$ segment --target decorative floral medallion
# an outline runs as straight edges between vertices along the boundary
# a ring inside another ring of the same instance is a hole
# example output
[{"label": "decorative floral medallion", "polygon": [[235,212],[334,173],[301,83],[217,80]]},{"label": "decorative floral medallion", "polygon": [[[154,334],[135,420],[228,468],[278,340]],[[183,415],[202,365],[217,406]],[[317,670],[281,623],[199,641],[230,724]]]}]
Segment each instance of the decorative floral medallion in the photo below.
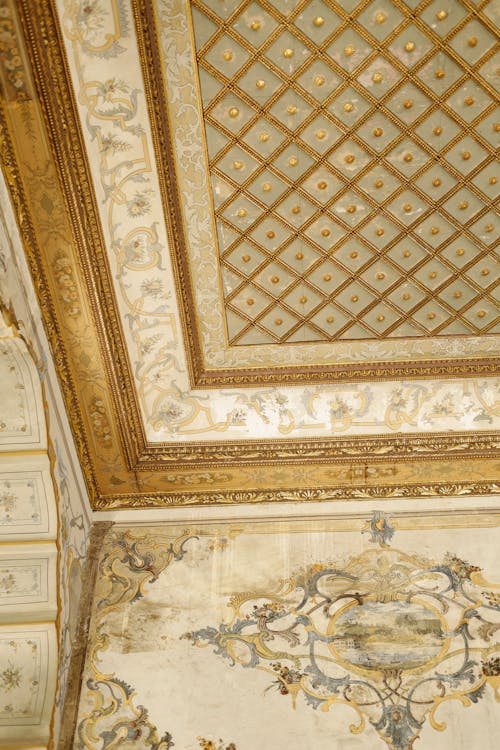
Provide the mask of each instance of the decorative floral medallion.
[{"label": "decorative floral medallion", "polygon": [[[160,527],[112,530],[106,539],[100,563],[74,750],[167,750],[178,747],[184,750],[246,750],[250,747],[275,748],[275,735],[263,733],[254,721],[284,723],[290,715],[290,726],[283,729],[280,747],[329,747],[332,740],[340,744],[352,734],[362,735],[359,746],[376,748],[375,732],[389,750],[413,750],[426,721],[437,731],[447,729],[439,708],[450,700],[465,706],[493,697],[500,703],[500,585],[488,583],[479,567],[448,551],[435,558],[388,546],[402,521],[376,510],[365,522],[357,518],[357,529],[374,533],[368,548],[357,554],[349,553],[355,543],[368,538],[357,534],[342,542],[335,526],[287,525],[230,523],[164,530]],[[287,558],[304,561],[296,567],[280,562]]]},{"label": "decorative floral medallion", "polygon": [[[444,729],[434,714],[443,702],[455,699],[467,705],[482,698],[488,681],[498,694],[500,679],[500,644],[491,639],[500,627],[500,603],[481,576],[479,569],[450,554],[439,563],[385,547],[371,549],[353,558],[344,567],[332,562],[314,564],[299,571],[279,587],[250,594],[235,593],[228,603],[235,615],[231,621],[184,634],[198,647],[212,645],[216,654],[228,660],[230,664],[267,671],[272,677],[270,687],[276,687],[282,696],[291,696],[293,707],[301,698],[314,709],[330,710],[340,703],[349,706],[358,714],[358,724],[353,731],[361,732],[368,719],[391,750],[411,750],[427,716],[435,729]],[[380,525],[382,513],[374,521]]]}]

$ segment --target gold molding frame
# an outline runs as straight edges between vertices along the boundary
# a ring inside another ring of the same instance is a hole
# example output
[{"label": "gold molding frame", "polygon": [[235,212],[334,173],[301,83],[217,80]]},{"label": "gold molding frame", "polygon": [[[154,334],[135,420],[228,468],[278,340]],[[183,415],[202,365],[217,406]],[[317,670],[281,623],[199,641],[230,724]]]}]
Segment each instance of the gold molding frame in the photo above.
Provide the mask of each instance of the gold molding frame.
[{"label": "gold molding frame", "polygon": [[[498,438],[494,432],[414,434],[301,440],[246,441],[162,444],[147,444],[113,294],[98,212],[53,0],[9,0],[19,19],[24,38],[23,56],[30,59],[25,74],[29,95],[22,101],[0,92],[0,138],[2,166],[12,198],[83,471],[94,509],[295,500],[336,500],[363,497],[481,494],[498,493]],[[443,362],[417,368],[418,376],[447,377],[496,373],[494,360],[471,360],[463,363]],[[334,378],[391,377],[416,372],[389,369],[384,372],[367,364],[364,374],[350,368],[333,372],[328,368],[304,371],[303,380],[313,382]],[[280,382],[299,382],[303,376],[279,369],[262,376],[262,382],[271,382],[279,374]],[[70,304],[56,267],[62,259],[74,284]],[[141,30],[145,71],[156,65],[150,39]],[[136,19],[144,11],[143,24],[147,24],[152,8],[147,0],[133,2]],[[23,143],[23,117],[31,117],[31,142]],[[247,384],[244,373],[221,382]],[[302,471],[304,489],[285,490],[299,485],[297,474]],[[164,124],[155,110],[155,127],[162,131]],[[149,107],[159,103],[149,91]],[[425,485],[415,479],[418,472],[427,479]],[[194,336],[193,328],[186,327],[189,338]],[[326,478],[329,471],[342,479]],[[452,472],[461,482],[450,481]],[[32,162],[35,151],[40,161]]]},{"label": "gold molding frame", "polygon": [[382,485],[371,487],[364,486],[327,489],[323,488],[309,490],[295,489],[284,491],[250,491],[206,493],[185,493],[126,496],[122,498],[101,498],[95,506],[95,510],[154,508],[176,506],[222,505],[293,502],[322,502],[348,500],[361,500],[401,498],[444,497],[457,497],[496,494],[500,492],[500,484],[493,482],[483,482],[481,483],[442,483],[428,484]]},{"label": "gold molding frame", "polygon": [[210,444],[192,444],[170,447],[158,446],[150,449],[142,468],[160,468],[166,465],[176,465],[179,461],[195,465],[215,465],[224,466],[253,464],[257,461],[261,464],[324,461],[334,462],[350,458],[357,462],[367,460],[372,461],[392,459],[414,461],[423,458],[439,459],[450,455],[468,458],[474,456],[488,458],[500,452],[500,441],[497,434],[492,432],[483,434],[467,433],[452,434],[448,433],[397,435],[378,435],[367,437],[341,437],[325,439],[266,441],[262,440],[247,444],[245,453],[240,443]]}]

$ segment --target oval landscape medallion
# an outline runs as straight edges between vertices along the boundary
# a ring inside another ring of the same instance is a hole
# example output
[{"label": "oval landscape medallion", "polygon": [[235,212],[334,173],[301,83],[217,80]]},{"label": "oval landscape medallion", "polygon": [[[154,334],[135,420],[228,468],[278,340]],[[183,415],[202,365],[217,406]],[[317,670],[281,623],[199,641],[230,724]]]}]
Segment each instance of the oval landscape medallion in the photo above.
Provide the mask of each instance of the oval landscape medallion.
[{"label": "oval landscape medallion", "polygon": [[342,659],[356,666],[377,670],[399,669],[406,670],[421,666],[438,655],[444,645],[444,638],[439,617],[432,610],[417,603],[401,601],[393,601],[388,603],[370,602],[351,606],[341,612],[333,621],[331,647]]}]

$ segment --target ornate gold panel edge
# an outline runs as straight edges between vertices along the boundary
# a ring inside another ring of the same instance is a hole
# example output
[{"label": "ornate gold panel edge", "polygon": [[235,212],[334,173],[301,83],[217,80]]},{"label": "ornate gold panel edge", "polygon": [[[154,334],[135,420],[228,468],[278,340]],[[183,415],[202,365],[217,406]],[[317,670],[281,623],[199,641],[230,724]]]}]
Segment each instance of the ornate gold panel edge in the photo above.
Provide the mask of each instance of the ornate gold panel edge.
[{"label": "ornate gold panel edge", "polygon": [[137,468],[147,470],[164,468],[168,465],[177,465],[177,462],[216,466],[237,464],[315,462],[330,462],[348,459],[356,461],[396,458],[400,460],[417,461],[423,458],[439,459],[447,456],[455,458],[492,458],[500,455],[500,437],[497,432],[485,433],[435,433],[428,435],[422,433],[392,436],[382,435],[351,437],[334,437],[324,440],[311,439],[307,440],[254,441],[242,443],[169,445],[150,446],[147,455],[142,458]]},{"label": "ornate gold panel edge", "polygon": [[169,231],[177,291],[182,303],[180,310],[192,389],[234,385],[243,386],[280,383],[289,385],[294,384],[361,379],[395,379],[403,377],[457,377],[465,375],[492,375],[498,372],[500,357],[473,358],[460,360],[447,359],[384,363],[380,362],[331,365],[314,365],[267,368],[243,368],[236,370],[205,368],[198,328],[183,226],[177,188],[174,160],[171,156],[173,150],[157,26],[152,0],[132,0],[132,4],[146,96],[165,217],[170,224]]},{"label": "ornate gold panel edge", "polygon": [[[50,292],[32,216],[26,196],[19,167],[9,132],[3,103],[0,98],[0,146],[2,170],[11,196],[24,246],[33,250],[26,255],[32,276],[37,278],[37,294],[45,326],[47,336],[53,347],[62,340],[53,298]],[[60,349],[55,364],[75,442],[80,461],[84,470],[88,485],[95,488],[95,478],[89,451],[72,373],[64,352]]]},{"label": "ornate gold panel edge", "polygon": [[109,497],[99,497],[95,509],[100,510],[199,505],[222,505],[293,502],[325,502],[332,501],[435,497],[455,497],[500,494],[500,484],[493,482],[465,482],[463,483],[445,483],[390,485],[334,487],[309,489],[295,488],[288,490],[260,490],[221,492],[158,493]]},{"label": "ornate gold panel edge", "polygon": [[145,443],[143,428],[115,300],[112,291],[111,278],[95,193],[92,187],[89,167],[70,80],[67,61],[61,36],[54,2],[19,0],[17,7],[23,28],[26,46],[46,125],[46,133],[52,152],[67,208],[87,292],[93,316],[94,331],[105,365],[106,377],[111,389],[115,414],[126,414],[126,423],[119,421],[121,443],[125,448],[128,467],[132,466]]}]

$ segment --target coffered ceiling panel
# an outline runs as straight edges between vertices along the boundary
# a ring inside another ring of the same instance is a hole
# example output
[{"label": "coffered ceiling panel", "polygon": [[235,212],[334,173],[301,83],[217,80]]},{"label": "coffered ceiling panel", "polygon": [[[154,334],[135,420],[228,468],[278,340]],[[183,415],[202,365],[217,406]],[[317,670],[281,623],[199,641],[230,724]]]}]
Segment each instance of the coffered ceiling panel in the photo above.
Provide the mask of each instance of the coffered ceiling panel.
[{"label": "coffered ceiling panel", "polygon": [[[191,2],[188,9],[173,1],[141,4],[136,16],[139,45],[149,51],[142,64],[154,140],[162,144],[157,152],[164,205],[178,202],[182,243],[173,247],[190,356],[192,382],[197,385],[297,381],[327,377],[405,372],[404,360],[421,374],[446,355],[452,337],[460,336],[469,357],[484,358],[494,351],[498,321],[495,265],[498,139],[495,74],[496,32],[488,2],[475,7],[456,1],[435,9],[428,3],[346,3]],[[485,264],[478,282],[468,274],[477,261]],[[178,124],[189,119],[189,144]],[[174,164],[166,157],[173,149]]]},{"label": "coffered ceiling panel", "polygon": [[[482,67],[494,54],[495,39],[488,17],[455,3],[430,4],[417,13],[413,4],[378,1],[351,5],[324,2],[300,3],[214,3],[195,0],[191,4],[197,64],[207,141],[207,150],[218,239],[229,345],[281,343],[485,333],[495,328],[496,314],[494,259],[492,244],[498,235],[491,209],[498,197],[495,154],[498,140],[496,121],[482,132],[478,129],[495,109],[495,95]],[[464,239],[471,239],[484,266],[475,280],[462,263]],[[360,250],[348,250],[354,237],[360,237],[363,261],[345,272],[345,256],[357,260]],[[354,279],[359,281],[355,294],[348,294]],[[414,241],[421,250],[415,266]]]}]

